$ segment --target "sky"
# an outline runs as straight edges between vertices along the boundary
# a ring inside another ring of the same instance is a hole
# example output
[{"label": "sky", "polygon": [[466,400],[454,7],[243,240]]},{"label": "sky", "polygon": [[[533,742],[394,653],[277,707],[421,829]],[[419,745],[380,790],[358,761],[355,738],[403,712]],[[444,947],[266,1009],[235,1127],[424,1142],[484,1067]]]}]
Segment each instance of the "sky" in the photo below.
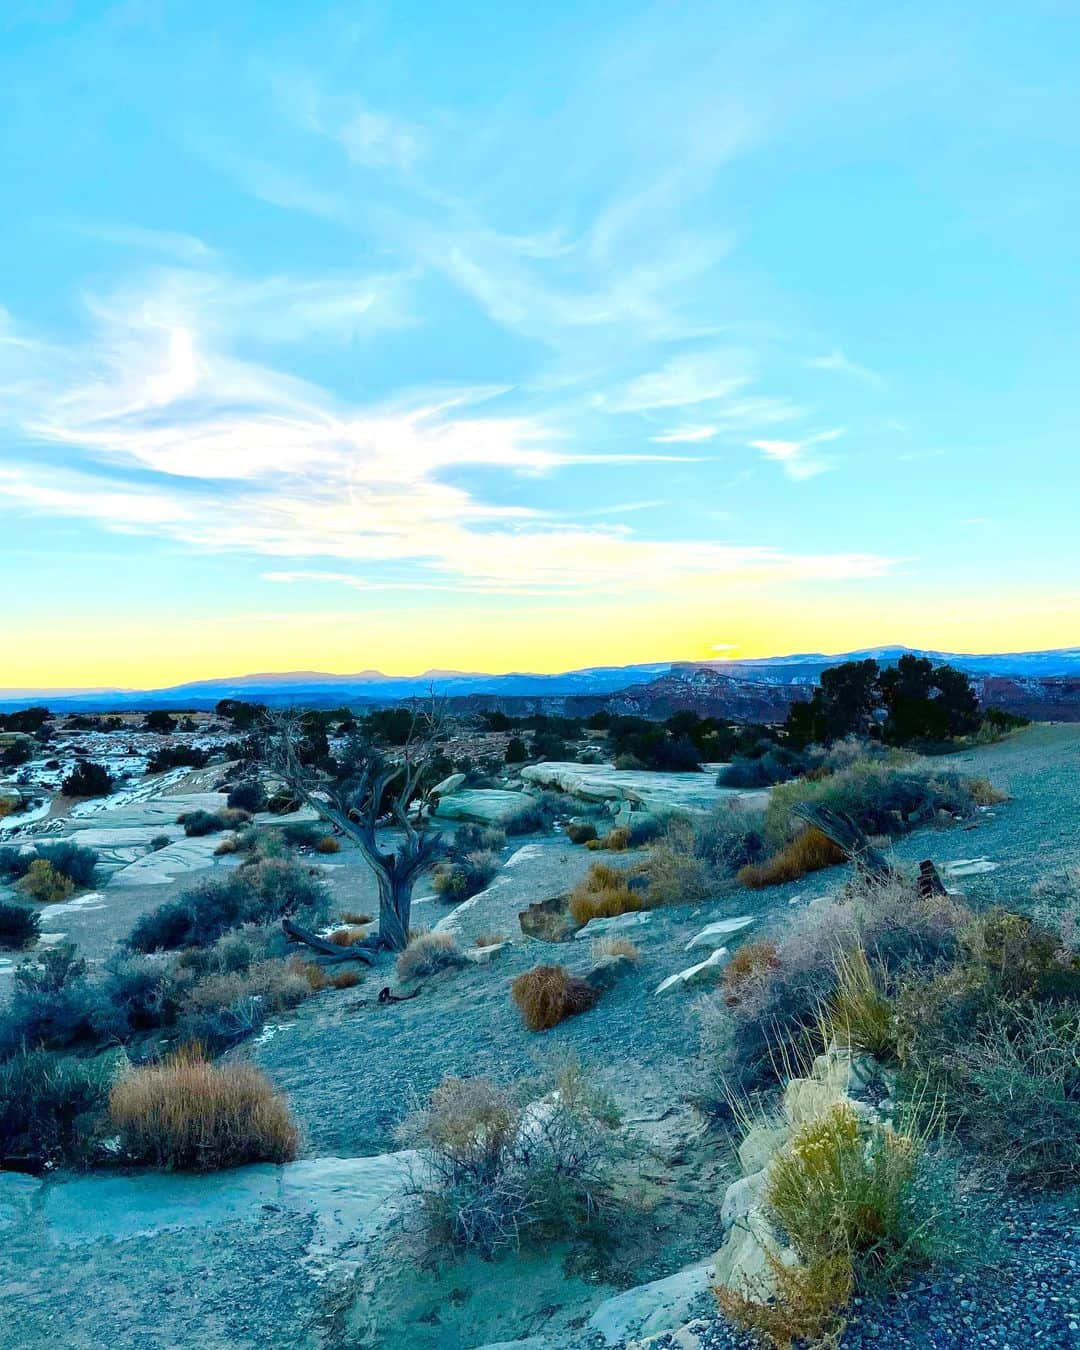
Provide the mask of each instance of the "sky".
[{"label": "sky", "polygon": [[621,3],[293,3],[282,0],[6,0],[0,8],[0,579],[0,687],[147,687],[264,670],[551,670],[642,661],[701,660],[901,643],[957,651],[1023,650],[1080,643],[1080,403],[1080,10],[1074,4]]}]

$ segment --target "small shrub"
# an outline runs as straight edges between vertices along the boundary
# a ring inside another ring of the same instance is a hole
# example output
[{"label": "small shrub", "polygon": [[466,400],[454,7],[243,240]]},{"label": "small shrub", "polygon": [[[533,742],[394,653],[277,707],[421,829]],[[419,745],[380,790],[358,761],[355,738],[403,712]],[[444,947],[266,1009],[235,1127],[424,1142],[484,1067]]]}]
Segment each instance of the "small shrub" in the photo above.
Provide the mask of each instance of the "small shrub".
[{"label": "small shrub", "polygon": [[125,1152],[132,1160],[175,1170],[209,1171],[254,1162],[288,1162],[297,1155],[299,1136],[284,1099],[257,1068],[243,1063],[210,1064],[197,1049],[188,1048],[161,1064],[135,1068],[114,1085],[109,1098],[109,1112]]},{"label": "small shrub", "polygon": [[361,912],[346,911],[342,913],[341,917],[343,922],[350,925],[362,926],[371,924],[373,920],[372,916]]},{"label": "small shrub", "polygon": [[566,825],[566,834],[571,843],[578,845],[586,844],[597,839],[598,835],[597,829],[594,823],[590,821],[572,821]]},{"label": "small shrub", "polygon": [[778,949],[774,942],[762,941],[741,945],[730,958],[724,969],[722,986],[725,1003],[730,1007],[740,1003],[749,990],[762,983],[770,973],[779,968]]},{"label": "small shrub", "polygon": [[819,830],[811,826],[799,834],[779,851],[759,864],[751,864],[741,868],[737,874],[737,880],[748,889],[760,889],[796,880],[812,872],[847,861],[843,850]]},{"label": "small shrub", "polygon": [[262,859],[219,877],[211,877],[199,882],[178,899],[145,914],[136,923],[127,941],[136,951],[151,952],[212,943],[230,929],[247,924],[262,924],[297,915],[309,924],[317,922],[326,909],[328,898],[324,883],[309,870],[285,859]]},{"label": "small shrub", "polygon": [[631,831],[626,827],[613,827],[602,839],[590,841],[589,848],[594,845],[607,851],[618,852],[626,851],[631,846]]},{"label": "small shrub", "polygon": [[265,810],[267,801],[267,795],[261,783],[257,780],[249,780],[238,784],[228,792],[227,801],[228,807],[240,809],[248,813],[253,814]]},{"label": "small shrub", "polygon": [[407,1118],[397,1132],[401,1142],[419,1147],[423,1160],[422,1180],[417,1182],[428,1239],[433,1246],[468,1248],[487,1258],[528,1241],[550,1241],[584,1232],[604,1217],[613,1189],[616,1154],[612,1131],[617,1119],[605,1099],[589,1089],[580,1074],[571,1067],[559,1075],[552,1092],[541,1100],[522,1106],[519,1094],[483,1079],[446,1078],[431,1095],[427,1107]]},{"label": "small shrub", "polygon": [[892,1005],[881,989],[885,981],[880,971],[873,969],[864,949],[860,946],[850,951],[838,950],[836,962],[836,986],[822,1008],[823,1040],[826,1044],[834,1042],[847,1049],[865,1051],[880,1058],[892,1057],[896,1052],[897,1034]]},{"label": "small shrub", "polygon": [[171,842],[170,837],[166,834],[158,834],[151,838],[148,846],[150,851],[154,852],[159,851],[169,846]]},{"label": "small shrub", "polygon": [[20,890],[29,897],[40,902],[49,903],[64,901],[74,894],[76,889],[74,882],[67,876],[59,871],[45,858],[36,858],[31,862],[27,871],[18,884]]},{"label": "small shrub", "polygon": [[474,940],[474,947],[481,948],[500,945],[508,940],[503,933],[493,932],[479,935]]},{"label": "small shrub", "polygon": [[234,854],[239,851],[239,845],[236,835],[231,835],[221,840],[214,849],[214,856],[224,856]]},{"label": "small shrub", "polygon": [[329,975],[329,981],[332,987],[338,990],[356,987],[360,984],[362,978],[359,972],[355,970],[342,970]]},{"label": "small shrub", "polygon": [[57,871],[69,877],[77,887],[87,887],[93,884],[98,857],[97,852],[92,849],[83,847],[69,841],[58,841],[54,843],[36,845],[36,855],[50,862]]},{"label": "small shrub", "polygon": [[453,843],[454,855],[465,856],[473,852],[498,852],[506,845],[507,835],[500,827],[466,822],[458,826],[454,834]]},{"label": "small shrub", "polygon": [[221,831],[226,828],[224,821],[219,813],[199,809],[182,813],[177,818],[177,823],[183,826],[186,835],[190,837],[200,837]]},{"label": "small shrub", "polygon": [[713,871],[708,862],[695,853],[695,835],[693,827],[674,822],[650,852],[645,867],[645,874],[648,879],[648,897],[651,904],[662,905],[690,904],[706,898],[714,888],[716,882]]},{"label": "small shrub", "polygon": [[323,855],[331,855],[339,853],[341,849],[340,841],[332,834],[324,834],[317,842],[315,846],[315,851]]},{"label": "small shrub", "polygon": [[33,945],[40,935],[40,916],[35,912],[21,905],[0,902],[0,949],[17,950]]},{"label": "small shrub", "polygon": [[434,974],[440,970],[462,967],[466,962],[456,941],[450,934],[429,932],[412,937],[408,947],[398,955],[396,966],[397,974],[400,979],[405,980]]},{"label": "small shrub", "polygon": [[551,1029],[567,1018],[589,1010],[598,1002],[598,992],[586,981],[571,974],[562,965],[540,965],[520,975],[511,983],[511,995],[529,1029],[535,1031]]},{"label": "small shrub", "polygon": [[432,874],[432,887],[445,901],[454,902],[464,900],[486,889],[498,871],[498,860],[494,853],[476,851],[458,860],[440,864]]},{"label": "small shrub", "polygon": [[62,795],[72,798],[91,798],[109,795],[113,790],[113,780],[107,769],[103,765],[87,760],[79,763],[63,781],[61,788]]},{"label": "small shrub", "polygon": [[115,1068],[110,1060],[67,1057],[39,1050],[19,1051],[0,1065],[0,1161],[10,1165],[17,1162],[36,1170],[50,1163],[74,1163],[84,1152],[84,1138],[92,1132],[94,1118],[105,1109]]},{"label": "small shrub", "polygon": [[641,959],[640,949],[631,941],[624,937],[609,935],[596,938],[591,945],[591,953],[595,961],[610,957],[625,957],[635,964],[639,963]]},{"label": "small shrub", "polygon": [[545,792],[536,797],[531,797],[510,817],[503,821],[503,828],[507,836],[518,836],[531,833],[546,832],[552,828],[555,820],[564,808],[564,800],[557,793]]},{"label": "small shrub", "polygon": [[976,806],[987,807],[1003,803],[1008,800],[1008,794],[997,788],[985,777],[977,776],[967,780],[971,799]]}]

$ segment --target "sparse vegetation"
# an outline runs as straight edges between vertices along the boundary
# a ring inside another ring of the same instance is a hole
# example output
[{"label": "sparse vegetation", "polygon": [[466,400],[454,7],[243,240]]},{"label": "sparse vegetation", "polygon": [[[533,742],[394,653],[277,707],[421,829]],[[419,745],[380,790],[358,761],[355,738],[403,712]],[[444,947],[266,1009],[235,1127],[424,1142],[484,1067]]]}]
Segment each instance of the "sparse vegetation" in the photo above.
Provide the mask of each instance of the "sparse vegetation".
[{"label": "sparse vegetation", "polygon": [[511,984],[511,995],[529,1029],[535,1031],[549,1030],[570,1017],[589,1010],[596,1005],[599,995],[597,990],[585,980],[573,975],[560,965],[541,965],[521,974]]},{"label": "sparse vegetation", "polygon": [[114,1085],[109,1098],[109,1114],[125,1152],[132,1160],[174,1170],[210,1171],[251,1162],[287,1162],[296,1156],[299,1137],[285,1101],[260,1071],[249,1064],[234,1062],[215,1065],[206,1060],[197,1047],[190,1047],[162,1063],[132,1069]]},{"label": "sparse vegetation", "polygon": [[758,864],[750,864],[740,869],[736,877],[740,883],[750,889],[759,889],[796,880],[812,872],[843,863],[846,859],[844,852],[818,829],[811,827],[804,830],[776,853]]},{"label": "sparse vegetation", "polygon": [[455,859],[438,865],[432,873],[432,885],[435,892],[448,902],[456,902],[467,899],[486,889],[498,871],[498,859],[493,852],[476,850]]},{"label": "sparse vegetation", "polygon": [[467,1248],[487,1257],[525,1242],[558,1240],[595,1229],[612,1196],[616,1154],[613,1133],[618,1120],[608,1100],[589,1088],[579,1072],[570,1067],[559,1075],[551,1094],[523,1105],[520,1093],[496,1086],[487,1079],[446,1078],[432,1094],[427,1106],[407,1119],[399,1131],[401,1141],[421,1148],[424,1171],[416,1186],[422,1201],[426,1237],[430,1246]]},{"label": "sparse vegetation", "polygon": [[22,905],[0,902],[0,948],[11,950],[19,950],[33,945],[40,935],[40,915]]},{"label": "sparse vegetation", "polygon": [[19,890],[28,897],[43,903],[51,903],[63,901],[71,897],[76,889],[73,881],[46,859],[40,857],[34,859],[30,864],[27,871],[18,883]]},{"label": "sparse vegetation", "polygon": [[412,937],[407,948],[397,958],[396,968],[399,979],[406,980],[434,974],[441,970],[462,967],[465,963],[465,958],[456,941],[449,933],[425,932]]},{"label": "sparse vegetation", "polygon": [[72,771],[62,782],[61,791],[65,797],[80,799],[107,796],[113,791],[114,783],[110,774],[104,766],[89,760],[85,760],[78,763]]}]

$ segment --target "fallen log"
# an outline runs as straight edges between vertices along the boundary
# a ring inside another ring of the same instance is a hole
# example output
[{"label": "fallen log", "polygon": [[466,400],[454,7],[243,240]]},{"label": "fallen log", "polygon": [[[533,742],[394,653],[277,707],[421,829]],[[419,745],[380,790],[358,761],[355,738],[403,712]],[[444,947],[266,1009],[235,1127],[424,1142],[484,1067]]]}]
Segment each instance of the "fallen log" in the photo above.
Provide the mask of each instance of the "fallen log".
[{"label": "fallen log", "polygon": [[861,874],[876,882],[886,881],[895,875],[895,871],[882,853],[871,845],[859,825],[848,815],[820,805],[806,805],[795,808],[793,814],[818,830],[840,848]]},{"label": "fallen log", "polygon": [[350,946],[340,946],[325,939],[285,918],[282,922],[282,929],[287,939],[292,943],[305,946],[317,953],[325,962],[338,963],[348,961],[361,961],[369,965],[373,963],[373,953],[371,948],[358,943]]}]

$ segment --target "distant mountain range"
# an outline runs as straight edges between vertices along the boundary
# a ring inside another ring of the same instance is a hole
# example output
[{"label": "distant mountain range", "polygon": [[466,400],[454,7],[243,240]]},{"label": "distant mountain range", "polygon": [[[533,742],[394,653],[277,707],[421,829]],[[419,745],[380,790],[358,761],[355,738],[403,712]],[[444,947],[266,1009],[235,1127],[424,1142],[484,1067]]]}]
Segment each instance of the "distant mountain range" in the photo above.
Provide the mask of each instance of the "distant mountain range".
[{"label": "distant mountain range", "polygon": [[736,661],[670,662],[580,669],[559,674],[512,673],[500,674],[431,670],[415,676],[389,676],[373,669],[344,675],[309,671],[253,674],[192,682],[158,690],[0,690],[0,710],[21,707],[34,700],[60,711],[142,710],[157,707],[208,709],[224,698],[237,698],[280,706],[388,705],[434,692],[473,707],[505,707],[507,711],[588,712],[602,706],[656,716],[684,707],[747,720],[776,720],[792,702],[804,697],[826,668],[847,661],[871,658],[890,665],[907,652],[956,665],[970,674],[989,701],[1021,711],[1026,704],[1043,710],[1031,715],[1067,717],[1075,702],[1080,718],[1080,648],[1018,653],[964,655],[892,646],[836,654],[810,653]]}]

